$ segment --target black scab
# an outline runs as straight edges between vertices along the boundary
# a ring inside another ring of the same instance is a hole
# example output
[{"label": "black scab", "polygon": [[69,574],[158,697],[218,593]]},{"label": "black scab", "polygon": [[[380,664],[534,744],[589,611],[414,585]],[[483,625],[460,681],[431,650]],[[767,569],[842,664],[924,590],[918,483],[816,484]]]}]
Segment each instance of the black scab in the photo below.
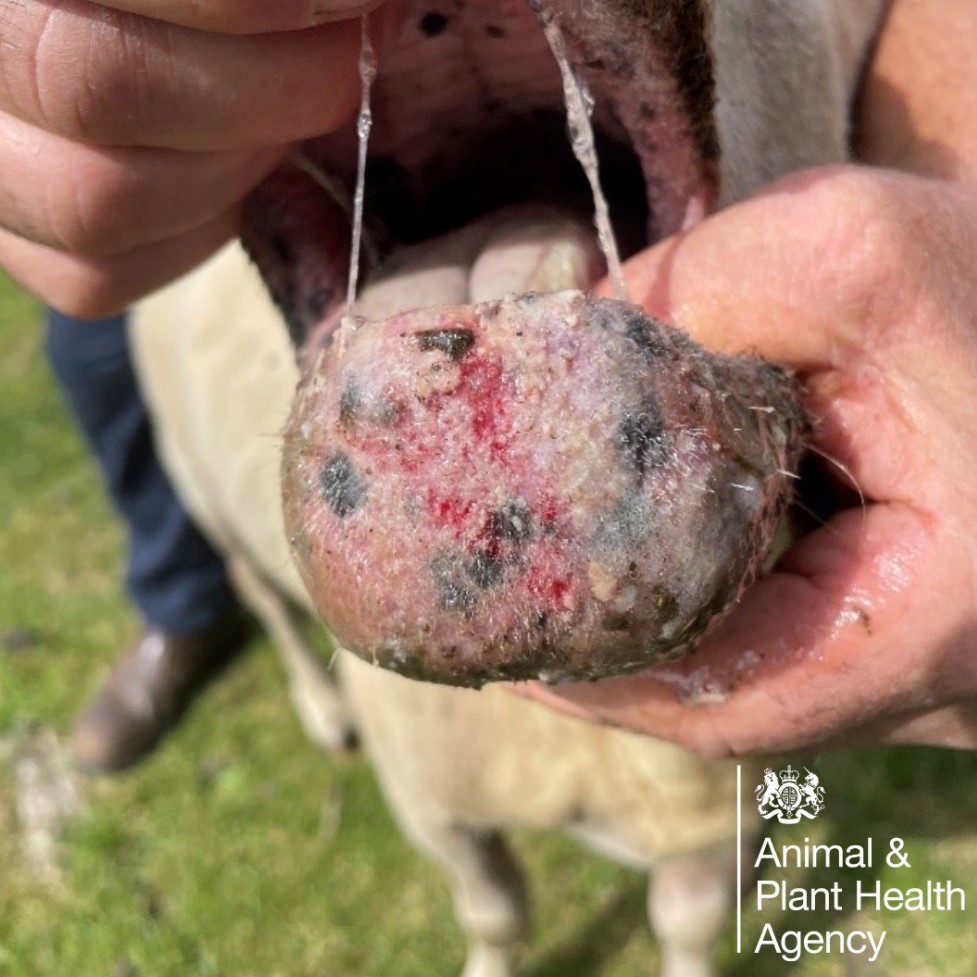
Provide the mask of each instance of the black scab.
[{"label": "black scab", "polygon": [[504,565],[503,561],[486,549],[478,549],[474,553],[471,561],[466,568],[468,575],[479,589],[489,589],[497,585],[502,581],[504,573]]},{"label": "black scab", "polygon": [[488,24],[485,29],[487,35],[494,39],[503,39],[507,36],[507,32],[502,26],[495,24]]},{"label": "black scab", "polygon": [[429,37],[434,37],[440,35],[446,28],[448,24],[448,18],[442,13],[435,11],[431,11],[424,15],[420,20],[418,26],[422,33]]},{"label": "black scab", "polygon": [[526,503],[519,498],[506,503],[490,515],[489,532],[496,539],[516,543],[526,542],[532,535],[533,530],[531,515]]},{"label": "black scab", "polygon": [[366,483],[358,473],[347,455],[342,452],[335,452],[324,464],[319,477],[320,488],[324,499],[334,514],[341,518],[347,517],[360,507],[366,497],[367,491]]},{"label": "black scab", "polygon": [[669,455],[668,441],[663,420],[656,404],[649,400],[642,404],[641,409],[626,413],[620,422],[617,433],[616,446],[623,459],[641,475],[660,467],[667,462]]},{"label": "black scab", "polygon": [[459,582],[461,568],[460,561],[455,555],[443,553],[431,560],[430,569],[437,587],[439,605],[442,610],[470,614],[478,602],[477,594]]},{"label": "black scab", "polygon": [[454,361],[459,361],[467,354],[474,344],[475,338],[471,330],[460,328],[448,328],[422,331],[412,334],[419,348],[423,351],[430,351],[434,350],[442,352]]}]

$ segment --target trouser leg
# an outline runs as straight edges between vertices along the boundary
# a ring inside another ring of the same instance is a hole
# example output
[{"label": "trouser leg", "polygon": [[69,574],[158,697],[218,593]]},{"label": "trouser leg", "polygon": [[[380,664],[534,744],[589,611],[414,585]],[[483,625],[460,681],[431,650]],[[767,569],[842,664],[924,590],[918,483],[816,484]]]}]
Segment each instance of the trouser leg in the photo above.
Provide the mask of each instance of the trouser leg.
[{"label": "trouser leg", "polygon": [[177,496],[157,457],[149,418],[131,362],[125,315],[97,320],[77,320],[51,310],[47,323],[47,354],[70,407],[99,464],[109,495],[126,525],[128,541],[126,584],[131,598],[149,623],[172,633],[191,633],[209,628],[229,610],[234,601],[221,558],[199,532]]}]

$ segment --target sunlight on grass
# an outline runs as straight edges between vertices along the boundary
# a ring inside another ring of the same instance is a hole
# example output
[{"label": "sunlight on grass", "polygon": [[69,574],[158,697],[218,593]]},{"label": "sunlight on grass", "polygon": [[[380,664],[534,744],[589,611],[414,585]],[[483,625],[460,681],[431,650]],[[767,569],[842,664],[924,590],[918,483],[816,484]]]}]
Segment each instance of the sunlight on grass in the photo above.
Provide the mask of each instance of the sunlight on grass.
[{"label": "sunlight on grass", "polygon": [[[307,744],[292,714],[278,664],[266,640],[256,640],[244,660],[206,694],[161,750],[130,775],[86,782],[84,807],[61,841],[61,884],[42,885],[23,855],[13,793],[15,759],[29,731],[44,726],[66,738],[75,714],[98,685],[115,654],[134,634],[135,620],[120,591],[123,539],[102,494],[95,468],[72,430],[44,364],[38,307],[0,274],[0,555],[0,975],[17,977],[321,977],[454,975],[462,967],[463,949],[443,876],[403,841],[362,758],[337,762]],[[770,958],[736,955],[731,931],[721,950],[723,973],[740,977],[827,977],[875,972],[891,977],[970,976],[977,953],[977,797],[973,788],[977,763],[972,755],[919,750],[866,750],[815,759],[828,793],[828,811],[807,834],[847,844],[901,834],[914,855],[911,869],[876,868],[885,885],[911,886],[949,877],[968,890],[968,913],[823,915],[817,926],[888,928],[885,956],[874,972],[863,962],[810,957],[794,968]],[[635,977],[654,973],[657,955],[645,918],[645,882],[641,876],[586,855],[566,839],[519,833],[515,847],[529,866],[537,925],[524,957],[528,977]],[[760,917],[747,898],[747,944],[770,917],[783,927],[815,925],[793,913]],[[831,884],[827,875],[813,871],[804,884]],[[791,840],[790,828],[778,828],[776,837]]]}]

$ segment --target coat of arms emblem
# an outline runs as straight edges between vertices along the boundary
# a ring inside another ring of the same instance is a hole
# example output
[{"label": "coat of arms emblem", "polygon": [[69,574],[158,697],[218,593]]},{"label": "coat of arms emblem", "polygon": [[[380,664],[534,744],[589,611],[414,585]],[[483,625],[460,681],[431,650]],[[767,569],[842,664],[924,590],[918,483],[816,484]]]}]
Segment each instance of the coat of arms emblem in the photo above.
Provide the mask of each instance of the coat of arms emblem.
[{"label": "coat of arms emblem", "polygon": [[824,808],[825,789],[820,785],[818,776],[805,767],[806,775],[803,782],[799,782],[800,773],[789,765],[778,774],[768,767],[764,772],[763,781],[756,789],[759,812],[764,819],[776,818],[783,824],[797,824],[803,816],[813,820]]}]

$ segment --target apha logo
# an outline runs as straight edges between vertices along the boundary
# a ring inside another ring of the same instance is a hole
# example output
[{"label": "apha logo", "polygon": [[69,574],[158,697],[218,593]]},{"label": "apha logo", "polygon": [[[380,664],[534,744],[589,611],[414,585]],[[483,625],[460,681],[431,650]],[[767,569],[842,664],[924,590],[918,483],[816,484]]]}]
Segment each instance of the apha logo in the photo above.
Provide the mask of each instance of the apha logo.
[{"label": "apha logo", "polygon": [[798,783],[799,773],[789,766],[776,774],[770,767],[765,770],[763,781],[756,789],[759,812],[764,819],[777,818],[781,824],[796,824],[804,817],[814,819],[824,808],[825,789],[820,785],[818,776],[805,767],[806,775],[802,783]]}]

